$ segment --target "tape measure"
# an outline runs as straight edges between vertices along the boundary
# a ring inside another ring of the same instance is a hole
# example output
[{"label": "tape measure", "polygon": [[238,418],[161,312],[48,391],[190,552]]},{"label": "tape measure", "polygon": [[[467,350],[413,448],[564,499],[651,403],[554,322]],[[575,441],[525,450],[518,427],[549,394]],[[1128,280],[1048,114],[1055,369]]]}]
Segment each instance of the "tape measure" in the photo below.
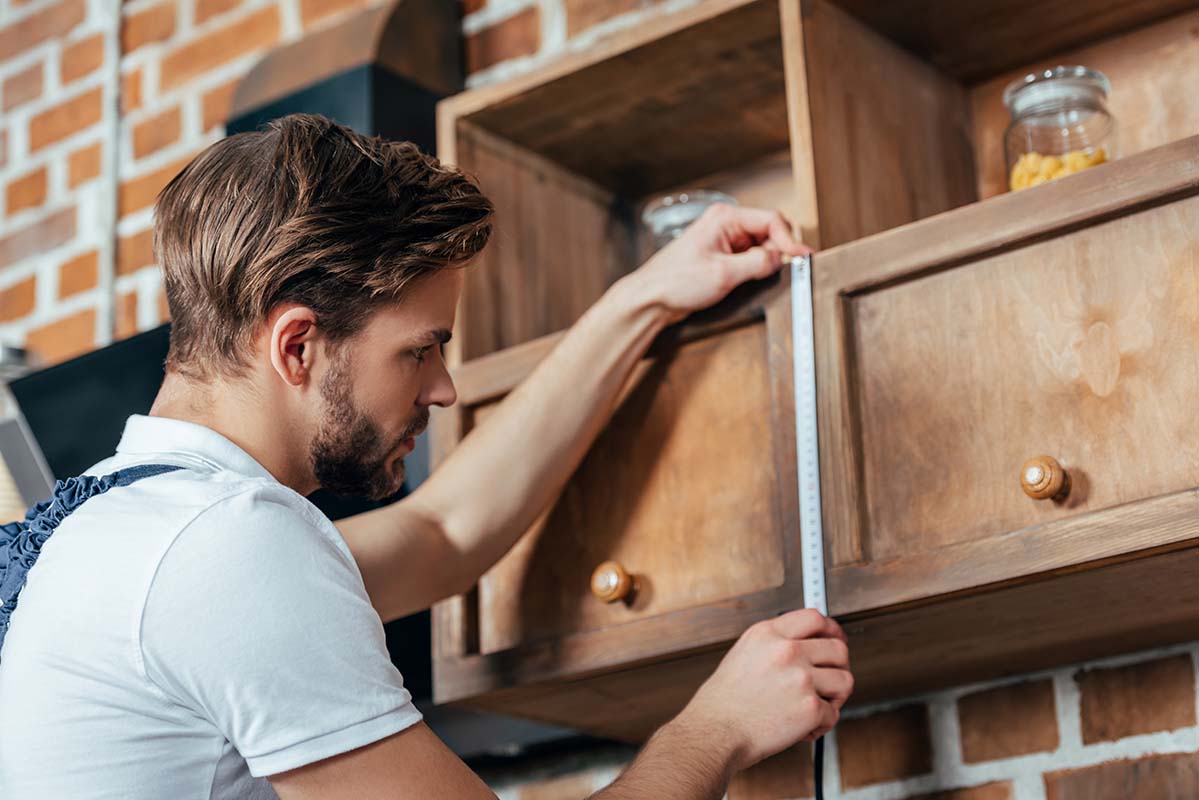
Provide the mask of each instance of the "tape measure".
[{"label": "tape measure", "polygon": [[825,583],[825,571],[818,441],[815,354],[810,256],[796,256],[791,261],[791,293],[796,444],[798,475],[802,585],[805,608],[814,608],[827,615],[828,611]]},{"label": "tape measure", "polygon": [[[811,272],[811,255],[795,257],[790,261],[795,422],[800,521],[801,570],[804,605],[828,616],[825,572],[818,438],[814,329]],[[813,778],[816,800],[823,800],[825,736],[815,741],[813,758],[814,764]]]}]

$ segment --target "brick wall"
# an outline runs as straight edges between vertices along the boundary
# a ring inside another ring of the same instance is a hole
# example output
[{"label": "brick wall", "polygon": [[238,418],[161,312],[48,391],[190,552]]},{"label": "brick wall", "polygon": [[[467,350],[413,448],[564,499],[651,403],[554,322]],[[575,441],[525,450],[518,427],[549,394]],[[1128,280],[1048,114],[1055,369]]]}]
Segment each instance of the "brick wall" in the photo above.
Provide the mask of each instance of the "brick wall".
[{"label": "brick wall", "polygon": [[0,0],[0,340],[25,344],[50,363],[160,323],[166,314],[151,246],[151,206],[158,190],[198,151],[220,138],[235,83],[266,49],[335,20],[338,15],[367,4],[362,0],[127,0]]},{"label": "brick wall", "polygon": [[[199,150],[221,137],[234,85],[264,51],[366,4],[363,0],[128,0],[116,16],[114,0],[0,0],[0,340],[27,345],[52,362],[158,324],[166,315],[150,240],[150,207],[158,190]],[[852,713],[839,728],[839,752],[830,761],[830,795],[855,800],[1118,800],[1199,796],[1199,728],[1196,724],[1195,644],[981,686],[973,686]],[[694,4],[698,0],[463,0],[465,48],[471,87],[499,81],[654,16]],[[607,747],[554,762],[525,764],[486,775],[504,800],[574,800],[612,780],[631,753],[626,749]],[[812,795],[807,747],[780,756],[735,780],[730,800],[771,800]]]}]

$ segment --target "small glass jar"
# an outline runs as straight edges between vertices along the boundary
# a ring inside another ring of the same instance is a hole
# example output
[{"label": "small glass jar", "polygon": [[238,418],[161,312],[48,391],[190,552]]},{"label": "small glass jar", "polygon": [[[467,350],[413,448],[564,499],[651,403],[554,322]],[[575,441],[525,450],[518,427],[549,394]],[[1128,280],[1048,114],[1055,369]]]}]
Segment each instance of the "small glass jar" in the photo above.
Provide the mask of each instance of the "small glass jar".
[{"label": "small glass jar", "polygon": [[1005,133],[1006,162],[1011,190],[1023,189],[1103,163],[1116,157],[1116,124],[1105,103],[1111,83],[1101,72],[1081,66],[1059,66],[1037,73],[1032,73],[1008,85],[1004,93],[1004,102],[1011,111],[1012,120]]},{"label": "small glass jar", "polygon": [[660,249],[679,235],[691,224],[702,215],[705,209],[716,203],[738,204],[736,199],[719,191],[698,189],[658,197],[646,204],[641,213],[641,219],[653,239],[655,249]]}]

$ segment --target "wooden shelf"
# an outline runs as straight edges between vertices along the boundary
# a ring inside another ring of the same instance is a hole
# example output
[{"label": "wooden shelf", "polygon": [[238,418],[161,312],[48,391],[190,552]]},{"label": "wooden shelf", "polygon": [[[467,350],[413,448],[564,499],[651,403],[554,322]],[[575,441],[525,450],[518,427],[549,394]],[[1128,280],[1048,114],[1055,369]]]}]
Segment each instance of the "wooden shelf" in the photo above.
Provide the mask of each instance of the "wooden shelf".
[{"label": "wooden shelf", "polygon": [[741,1],[702,4],[700,13],[672,19],[672,30],[643,33],[600,61],[566,61],[539,75],[537,83],[514,93],[509,86],[490,99],[486,94],[465,99],[461,107],[447,107],[456,118],[527,149],[611,191],[634,197],[661,190],[787,149],[789,138],[778,3]]},{"label": "wooden shelf", "polygon": [[890,0],[834,0],[840,6],[883,35],[950,76],[969,84],[1111,36],[1122,34],[1177,13],[1195,9],[1194,0],[1089,0],[1085,2],[1066,0]]}]

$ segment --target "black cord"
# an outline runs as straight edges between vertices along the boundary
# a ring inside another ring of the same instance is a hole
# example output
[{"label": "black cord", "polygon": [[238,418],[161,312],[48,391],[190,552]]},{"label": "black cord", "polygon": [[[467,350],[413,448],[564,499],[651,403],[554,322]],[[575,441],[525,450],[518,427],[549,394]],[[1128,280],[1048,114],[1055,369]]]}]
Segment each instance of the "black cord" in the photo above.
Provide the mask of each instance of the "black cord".
[{"label": "black cord", "polygon": [[823,800],[824,796],[823,791],[824,742],[824,738],[820,737],[815,741],[813,760],[814,764],[813,775],[813,779],[815,791],[815,800]]}]

